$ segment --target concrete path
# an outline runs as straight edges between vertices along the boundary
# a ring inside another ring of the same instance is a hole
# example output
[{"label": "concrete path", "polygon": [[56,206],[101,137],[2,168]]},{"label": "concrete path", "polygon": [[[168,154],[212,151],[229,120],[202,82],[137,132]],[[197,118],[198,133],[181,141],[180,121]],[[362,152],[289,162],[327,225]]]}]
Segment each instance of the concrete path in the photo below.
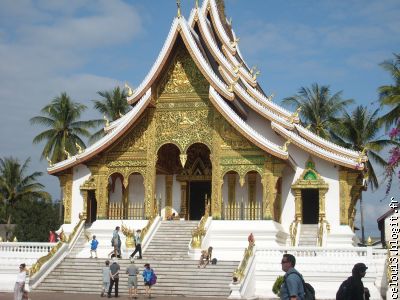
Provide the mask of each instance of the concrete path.
[{"label": "concrete path", "polygon": [[[29,295],[30,300],[72,300],[70,299],[77,300],[90,300],[109,299],[106,297],[100,297],[100,295],[86,294],[62,293],[50,293],[52,292],[44,293],[36,293],[34,292]],[[181,297],[157,296],[152,296],[151,300],[152,299],[159,300],[213,300],[220,300],[224,298],[215,298],[197,297],[198,298]],[[0,300],[13,300],[13,293],[0,293]],[[122,295],[117,298],[122,300],[129,299],[127,295]],[[141,294],[137,299],[142,300],[149,299]]]}]

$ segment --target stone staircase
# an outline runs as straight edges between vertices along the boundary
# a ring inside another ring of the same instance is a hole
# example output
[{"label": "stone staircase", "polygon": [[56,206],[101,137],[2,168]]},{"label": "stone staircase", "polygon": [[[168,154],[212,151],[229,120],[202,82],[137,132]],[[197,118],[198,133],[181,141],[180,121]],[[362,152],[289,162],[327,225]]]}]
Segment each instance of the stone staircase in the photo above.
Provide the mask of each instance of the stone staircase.
[{"label": "stone staircase", "polygon": [[[163,221],[143,254],[143,260],[136,259],[136,263],[142,271],[144,263],[150,263],[158,277],[157,284],[152,288],[152,293],[156,296],[220,297],[226,298],[229,294],[229,284],[234,270],[238,265],[239,261],[218,261],[218,265],[210,265],[203,269],[197,269],[198,261],[190,260],[187,255],[192,229],[199,223],[190,221]],[[104,259],[76,258],[73,250],[67,258],[49,274],[35,290],[39,291],[98,294],[101,290],[102,275],[101,270],[104,264]],[[126,258],[119,261],[122,272],[120,279],[119,290],[121,295],[127,295],[127,277],[124,272],[129,262]],[[79,250],[81,241],[84,246],[86,242],[83,233],[76,244],[76,254]],[[144,292],[142,277],[139,276],[139,292],[142,296]]]},{"label": "stone staircase", "polygon": [[318,224],[301,224],[300,231],[299,241],[298,246],[303,246],[307,247],[308,246],[314,247],[317,245],[318,229]]}]

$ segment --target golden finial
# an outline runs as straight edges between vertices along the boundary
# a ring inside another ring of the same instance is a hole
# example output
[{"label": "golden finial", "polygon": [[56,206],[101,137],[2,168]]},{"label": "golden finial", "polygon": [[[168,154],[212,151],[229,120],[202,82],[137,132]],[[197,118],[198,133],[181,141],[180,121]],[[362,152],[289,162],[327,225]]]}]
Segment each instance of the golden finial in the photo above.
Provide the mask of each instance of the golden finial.
[{"label": "golden finial", "polygon": [[370,235],[367,240],[367,244],[368,246],[372,246],[372,239]]},{"label": "golden finial", "polygon": [[195,6],[197,10],[199,8],[199,4],[198,0],[195,0]]},{"label": "golden finial", "polygon": [[82,147],[80,147],[82,146],[77,143],[75,143],[75,145],[77,149],[79,154],[81,154],[83,151]]},{"label": "golden finial", "polygon": [[238,73],[240,68],[243,66],[243,62],[234,67],[234,70],[233,70],[236,75]]},{"label": "golden finial", "polygon": [[359,156],[357,160],[358,163],[362,163],[362,162],[366,161],[366,153],[368,150],[368,148],[366,147],[364,147]]},{"label": "golden finial", "polygon": [[18,242],[16,235],[13,240],[13,242]]},{"label": "golden finial", "polygon": [[287,152],[288,150],[288,145],[292,142],[290,141],[292,140],[288,139],[281,148],[283,151]]},{"label": "golden finial", "polygon": [[47,160],[50,167],[54,166],[53,165],[53,164],[49,157],[47,155],[46,160]]},{"label": "golden finial", "polygon": [[252,74],[259,68],[257,66],[253,66],[250,70],[250,74]]},{"label": "golden finial", "polygon": [[272,101],[275,96],[274,92],[273,94],[272,92],[270,96],[267,96],[267,99],[270,101]]},{"label": "golden finial", "polygon": [[105,127],[109,127],[110,123],[108,119],[104,114],[103,116],[103,120],[104,118],[106,125],[105,123]]},{"label": "golden finial", "polygon": [[259,75],[262,73],[258,70],[256,71],[252,74],[253,76],[252,75],[253,80],[256,80],[258,75]]},{"label": "golden finial", "polygon": [[178,8],[177,13],[177,17],[180,18],[181,16],[181,7],[180,0],[176,0],[177,6],[177,10]]},{"label": "golden finial", "polygon": [[311,123],[307,125],[306,128],[308,130],[310,130],[312,125]]},{"label": "golden finial", "polygon": [[235,40],[231,41],[231,45],[232,47],[236,47],[238,43],[240,40],[240,38],[235,38],[233,39]]},{"label": "golden finial", "polygon": [[126,82],[124,86],[124,87],[127,92],[127,96],[130,97],[133,95],[133,90]]},{"label": "golden finial", "polygon": [[120,118],[124,116],[124,114],[122,114],[119,110],[118,114]]},{"label": "golden finial", "polygon": [[296,110],[291,116],[289,120],[291,122],[289,123],[293,123],[299,116],[299,114],[302,110],[302,107],[299,106]]},{"label": "golden finial", "polygon": [[67,157],[67,159],[70,159],[71,157],[70,153],[64,148],[63,153],[64,151],[64,153]]}]

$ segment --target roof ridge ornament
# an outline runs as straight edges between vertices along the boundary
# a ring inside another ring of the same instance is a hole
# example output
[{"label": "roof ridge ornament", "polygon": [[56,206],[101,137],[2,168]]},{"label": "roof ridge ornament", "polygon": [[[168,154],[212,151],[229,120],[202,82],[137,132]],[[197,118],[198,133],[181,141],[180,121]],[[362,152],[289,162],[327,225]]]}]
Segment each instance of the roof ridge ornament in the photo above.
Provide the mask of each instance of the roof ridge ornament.
[{"label": "roof ridge ornament", "polygon": [[181,18],[181,5],[180,0],[176,0],[177,8],[177,17],[180,18]]},{"label": "roof ridge ornament", "polygon": [[81,144],[80,146],[76,141],[75,145],[78,151],[78,154],[81,154],[83,151],[82,146],[81,148]]},{"label": "roof ridge ornament", "polygon": [[291,141],[290,137],[284,144],[281,148],[284,152],[287,152],[288,151],[288,147],[291,142]]},{"label": "roof ridge ornament", "polygon": [[231,46],[235,48],[240,40],[240,38],[234,38],[234,40],[230,42]]},{"label": "roof ridge ornament", "polygon": [[269,101],[272,101],[275,96],[274,92],[273,94],[272,92],[271,95],[266,97]]},{"label": "roof ridge ornament", "polygon": [[127,93],[127,96],[130,97],[132,96],[134,92],[132,88],[125,82],[124,87]]},{"label": "roof ridge ornament", "polygon": [[67,157],[67,159],[70,159],[71,157],[70,153],[65,149],[65,146],[63,150],[64,153]]},{"label": "roof ridge ornament", "polygon": [[195,8],[198,9],[199,7],[199,1],[197,0],[195,0]]},{"label": "roof ridge ornament", "polygon": [[51,159],[47,156],[46,155],[46,160],[47,160],[50,167],[53,167],[54,164],[52,163]]},{"label": "roof ridge ornament", "polygon": [[294,123],[297,118],[299,117],[299,113],[302,111],[302,107],[300,106],[299,106],[294,113],[290,116],[289,121],[290,123]]},{"label": "roof ridge ornament", "polygon": [[105,116],[107,115],[103,115],[103,120],[104,118],[106,125],[105,123],[105,127],[109,127],[110,125],[110,123],[107,117]]}]

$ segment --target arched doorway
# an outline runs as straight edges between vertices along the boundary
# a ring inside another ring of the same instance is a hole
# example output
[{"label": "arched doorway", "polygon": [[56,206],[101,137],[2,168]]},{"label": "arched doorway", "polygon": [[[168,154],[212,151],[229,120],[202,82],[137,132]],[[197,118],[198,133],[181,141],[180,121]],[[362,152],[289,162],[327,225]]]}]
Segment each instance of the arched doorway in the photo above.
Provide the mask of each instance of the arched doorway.
[{"label": "arched doorway", "polygon": [[161,146],[157,153],[156,174],[156,187],[155,194],[158,200],[162,202],[158,204],[161,208],[161,215],[165,218],[170,217],[173,213],[177,214],[181,214],[180,203],[180,184],[176,181],[176,177],[181,174],[183,169],[181,160],[180,159],[180,149],[175,144],[169,143]]},{"label": "arched doorway", "polygon": [[86,223],[92,223],[96,221],[97,211],[97,203],[94,190],[88,190],[87,193],[87,199],[86,212],[87,216],[86,219]]},{"label": "arched doorway", "polygon": [[182,201],[181,203],[185,212],[184,218],[192,220],[200,220],[205,212],[205,205],[206,201],[211,201],[205,199],[211,199],[211,174],[212,166],[210,158],[210,149],[205,144],[199,143],[194,143],[186,150],[186,160],[181,175],[177,177],[177,180],[181,182],[182,186],[186,186],[186,193],[182,193]]}]

